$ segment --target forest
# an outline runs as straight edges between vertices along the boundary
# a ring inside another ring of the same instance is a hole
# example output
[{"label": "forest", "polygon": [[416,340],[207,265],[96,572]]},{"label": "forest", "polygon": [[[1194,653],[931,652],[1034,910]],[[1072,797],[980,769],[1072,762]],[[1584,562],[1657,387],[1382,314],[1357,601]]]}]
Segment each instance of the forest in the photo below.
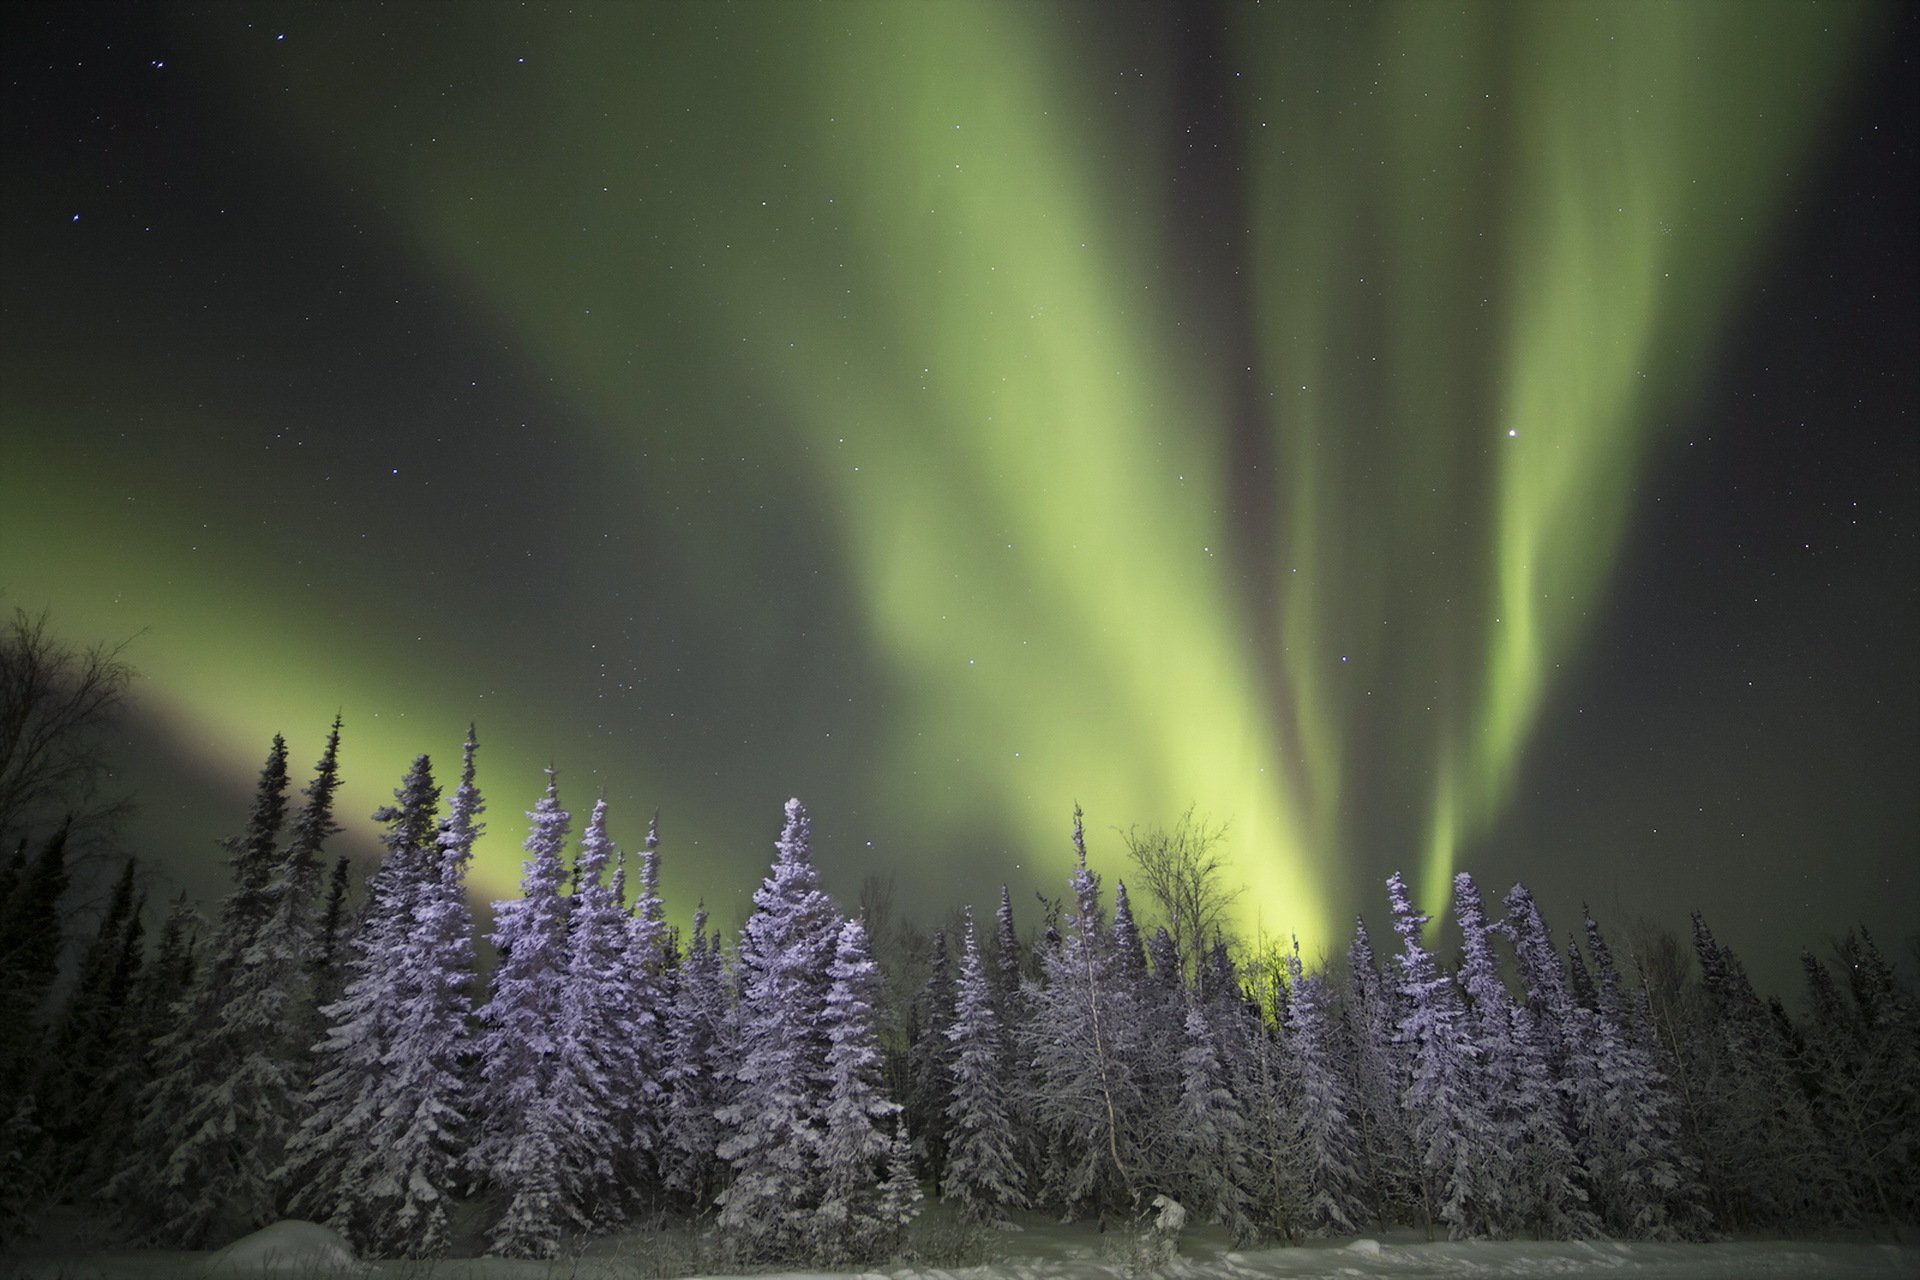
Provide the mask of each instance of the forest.
[{"label": "forest", "polygon": [[454,1248],[459,1216],[479,1205],[491,1254],[550,1259],[589,1235],[670,1219],[698,1222],[733,1265],[859,1266],[895,1257],[922,1206],[938,1198],[984,1229],[1019,1209],[1108,1224],[1134,1223],[1161,1197],[1248,1244],[1411,1227],[1453,1239],[1700,1240],[1737,1232],[1867,1227],[1899,1237],[1920,1220],[1920,1015],[1913,990],[1862,931],[1805,961],[1803,1006],[1763,997],[1697,912],[1690,946],[1656,935],[1618,949],[1589,912],[1563,941],[1522,884],[1490,897],[1464,872],[1454,880],[1445,947],[1399,875],[1384,886],[1393,937],[1376,940],[1359,920],[1341,957],[1235,943],[1223,927],[1232,892],[1207,830],[1192,820],[1133,839],[1110,894],[1089,859],[1081,812],[1062,824],[1063,893],[1020,914],[1004,886],[992,918],[920,933],[876,893],[850,913],[821,889],[805,806],[787,801],[769,870],[737,935],[696,909],[685,932],[668,923],[657,816],[640,851],[616,848],[603,799],[577,823],[551,770],[530,811],[520,896],[492,904],[492,932],[481,938],[465,880],[485,812],[472,730],[451,774],[420,755],[378,813],[384,856],[363,882],[332,852],[342,724],[303,779],[275,736],[228,854],[232,886],[217,905],[180,900],[151,913],[131,859],[66,969],[76,809],[44,835],[33,829],[98,763],[53,728],[83,729],[125,689],[115,652],[60,649],[41,629],[36,670],[93,678],[99,704],[49,702],[21,677],[21,619],[6,656],[0,829],[12,844],[0,877],[0,1234],[19,1239],[52,1204],[99,1206],[129,1239],[185,1249],[214,1247],[286,1217],[327,1224],[367,1257],[435,1258]]}]

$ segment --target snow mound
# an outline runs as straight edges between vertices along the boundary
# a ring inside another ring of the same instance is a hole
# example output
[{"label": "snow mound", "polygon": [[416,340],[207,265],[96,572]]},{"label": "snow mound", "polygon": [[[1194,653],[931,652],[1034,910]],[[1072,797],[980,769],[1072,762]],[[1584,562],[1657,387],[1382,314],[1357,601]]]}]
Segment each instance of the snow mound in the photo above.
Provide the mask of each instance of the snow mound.
[{"label": "snow mound", "polygon": [[1344,1248],[1346,1252],[1358,1255],[1369,1256],[1377,1256],[1381,1254],[1383,1247],[1380,1241],[1370,1238],[1362,1238],[1353,1241]]},{"label": "snow mound", "polygon": [[276,1222],[223,1248],[210,1258],[204,1273],[211,1278],[260,1274],[295,1274],[306,1276],[358,1274],[362,1270],[345,1238],[325,1226],[305,1221],[289,1220]]}]

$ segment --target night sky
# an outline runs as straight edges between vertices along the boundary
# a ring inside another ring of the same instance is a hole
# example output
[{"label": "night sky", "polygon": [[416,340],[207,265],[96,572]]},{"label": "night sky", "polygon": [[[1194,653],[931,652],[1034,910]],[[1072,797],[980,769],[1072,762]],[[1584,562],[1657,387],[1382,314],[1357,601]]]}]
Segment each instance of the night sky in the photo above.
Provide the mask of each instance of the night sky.
[{"label": "night sky", "polygon": [[849,905],[868,870],[890,871],[913,914],[1064,889],[1072,804],[1085,805],[1095,863],[1124,872],[1118,828],[1170,823],[1187,807],[1228,826],[1246,928],[1333,950],[1400,867],[1432,908],[1459,867],[1493,893],[1524,877],[1563,930],[1583,897],[1616,929],[1701,908],[1769,986],[1794,982],[1792,954],[1862,922],[1903,955],[1920,913],[1920,446],[1916,441],[1916,10],[1833,4],[809,4],[10,4],[0,22],[0,590],[79,640],[132,636],[139,702],[118,753],[142,805],[126,844],[157,861],[156,881],[214,895],[270,734],[284,731],[303,770],[339,710],[354,848],[370,848],[369,814],[421,750],[450,771],[471,718],[492,816],[476,875],[485,896],[508,894],[545,763],[577,811],[604,793],[625,844],[661,809],[665,892],[681,921],[703,894],[724,924],[743,915],[791,793],[810,804],[823,879]]}]

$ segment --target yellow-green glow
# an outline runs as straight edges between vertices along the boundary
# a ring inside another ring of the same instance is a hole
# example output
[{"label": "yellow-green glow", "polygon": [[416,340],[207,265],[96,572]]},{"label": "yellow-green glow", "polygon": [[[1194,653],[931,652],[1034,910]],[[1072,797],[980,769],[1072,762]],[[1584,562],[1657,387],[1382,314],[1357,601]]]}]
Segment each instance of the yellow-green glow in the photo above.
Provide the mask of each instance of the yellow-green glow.
[{"label": "yellow-green glow", "polygon": [[[1422,896],[1430,909],[1444,903],[1460,851],[1499,821],[1546,697],[1600,604],[1649,450],[1712,354],[1743,265],[1761,246],[1809,131],[1819,120],[1862,10],[1849,6],[1702,3],[1454,8],[1414,2],[1340,14],[1314,9],[1245,17],[1240,34],[1262,66],[1241,103],[1261,216],[1256,222],[1267,380],[1282,392],[1272,423],[1288,442],[1280,501],[1297,515],[1281,606],[1313,794],[1333,808],[1357,757],[1355,705],[1322,711],[1315,691],[1339,654],[1355,655],[1398,691],[1403,736],[1427,776]],[[1351,459],[1355,438],[1382,441],[1365,464]],[[1316,828],[1341,828],[1329,811]]]},{"label": "yellow-green glow", "polygon": [[[576,20],[476,6],[452,32],[435,12],[389,14],[353,59],[261,63],[251,34],[210,33],[238,100],[264,103],[272,136],[328,173],[349,219],[396,243],[464,310],[459,320],[565,411],[525,431],[572,444],[550,492],[610,475],[649,535],[610,582],[563,558],[549,573],[595,621],[658,607],[680,615],[666,633],[796,681],[848,689],[846,721],[789,725],[784,703],[738,731],[758,766],[800,769],[847,740],[864,822],[945,850],[992,829],[1052,886],[1072,802],[1103,827],[1169,821],[1190,805],[1229,828],[1249,929],[1326,948],[1380,865],[1419,864],[1432,911],[1457,861],[1502,819],[1560,671],[1577,658],[1632,515],[1636,482],[1705,362],[1829,99],[1862,11],[1855,6],[1730,2],[1233,7],[1219,64],[1185,69],[1139,33],[1103,30],[1100,7],[1012,3],[619,5]],[[367,771],[352,771],[344,809],[370,810],[418,750],[450,758],[467,718],[479,719],[492,825],[477,876],[496,895],[518,875],[516,816],[552,752],[570,803],[611,782],[665,805],[674,911],[744,893],[766,843],[676,862],[673,852],[772,827],[788,784],[739,768],[763,793],[735,789],[721,742],[695,763],[642,739],[596,761],[596,726],[544,703],[541,677],[410,592],[399,562],[385,588],[275,560],[247,526],[208,540],[218,570],[185,578],[175,559],[195,517],[181,501],[164,555],[145,516],[125,523],[127,591],[112,606],[70,612],[81,630],[167,632],[141,659],[153,695],[226,772],[253,768],[273,729],[314,742],[338,706]],[[58,524],[65,506],[97,546],[101,489],[130,493],[156,455],[81,483],[24,458],[6,479],[32,498],[0,506]],[[701,717],[735,690],[661,642],[631,658]],[[1182,73],[1225,114],[1220,155],[1183,169]],[[607,539],[605,498],[549,504],[561,547]],[[478,502],[467,525],[423,531],[418,563],[503,526]],[[22,599],[48,594],[78,563],[50,554],[11,584]],[[598,662],[559,625],[541,664]],[[314,530],[313,566],[323,564],[354,530]],[[826,633],[857,651],[791,656]]]}]

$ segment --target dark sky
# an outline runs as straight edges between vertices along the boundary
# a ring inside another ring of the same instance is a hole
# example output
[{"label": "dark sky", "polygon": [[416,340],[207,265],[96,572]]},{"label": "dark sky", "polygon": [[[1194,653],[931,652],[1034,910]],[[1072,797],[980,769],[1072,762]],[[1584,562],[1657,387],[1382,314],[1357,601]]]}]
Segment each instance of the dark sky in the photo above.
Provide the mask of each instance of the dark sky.
[{"label": "dark sky", "polygon": [[1097,864],[1124,873],[1120,828],[1170,823],[1189,806],[1219,824],[1246,885],[1242,927],[1338,950],[1354,912],[1381,915],[1384,876],[1405,868],[1430,907],[1456,868],[1494,892],[1525,878],[1563,929],[1584,897],[1617,930],[1702,909],[1771,987],[1793,982],[1792,955],[1862,922],[1903,955],[1920,916],[1920,449],[1915,436],[1915,9],[1690,0],[1676,5],[474,4],[10,5],[1,21],[0,590],[81,640],[132,636],[140,702],[121,754],[143,806],[127,837],[168,878],[210,894],[271,733],[309,762],[339,710],[355,845],[414,753],[449,765],[474,719],[492,816],[478,887],[505,895],[546,762],[577,810],[604,793],[629,844],[659,807],[672,912],[739,916],[766,863],[787,795],[809,802],[825,880],[848,903],[875,870],[922,916],[1065,883],[1071,806],[1085,804]]}]

